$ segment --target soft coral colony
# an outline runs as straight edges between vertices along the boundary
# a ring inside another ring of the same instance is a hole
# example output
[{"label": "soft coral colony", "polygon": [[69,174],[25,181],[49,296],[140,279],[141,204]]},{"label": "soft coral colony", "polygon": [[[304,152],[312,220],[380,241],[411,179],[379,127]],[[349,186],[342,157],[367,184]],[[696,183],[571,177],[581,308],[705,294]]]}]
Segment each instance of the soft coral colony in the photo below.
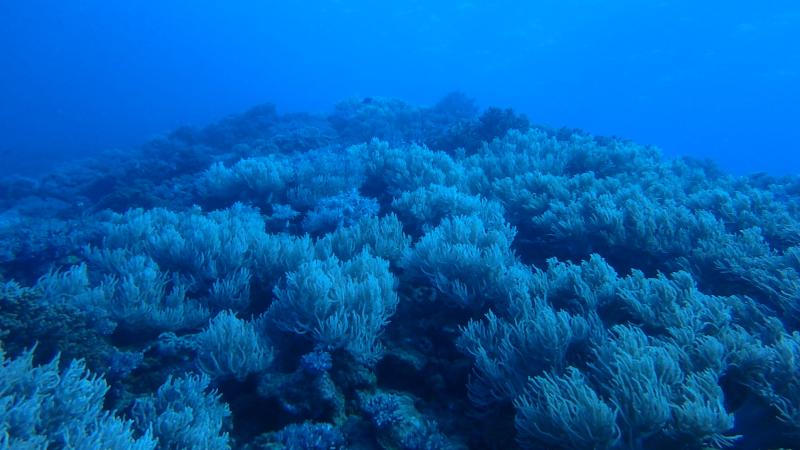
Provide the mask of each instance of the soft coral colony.
[{"label": "soft coral colony", "polygon": [[573,130],[538,127],[510,109],[491,108],[481,113],[463,94],[451,94],[432,107],[415,107],[396,100],[373,98],[344,101],[328,116],[281,114],[266,105],[201,129],[181,129],[128,154],[106,155],[36,179],[4,179],[0,188],[0,339],[0,448],[130,448],[450,449],[473,448],[582,449],[766,448],[793,445],[800,429],[800,182],[796,177],[729,176],[707,162],[662,158],[657,149]]}]

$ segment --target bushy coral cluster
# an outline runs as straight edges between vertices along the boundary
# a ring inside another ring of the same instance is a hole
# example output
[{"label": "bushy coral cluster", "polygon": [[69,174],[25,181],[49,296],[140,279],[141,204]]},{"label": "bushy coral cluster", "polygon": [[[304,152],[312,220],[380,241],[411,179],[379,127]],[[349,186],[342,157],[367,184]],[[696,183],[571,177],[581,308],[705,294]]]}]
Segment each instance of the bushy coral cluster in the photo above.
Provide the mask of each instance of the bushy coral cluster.
[{"label": "bushy coral cluster", "polygon": [[396,100],[368,98],[343,101],[330,115],[282,114],[266,105],[201,129],[182,129],[129,153],[104,156],[34,180],[0,180],[0,448],[484,449],[628,449],[775,448],[796,445],[800,423],[800,178],[726,175],[707,162],[662,158],[658,150],[623,140],[537,126],[509,109],[491,108],[481,113],[463,94],[451,94],[433,107],[418,107]]}]

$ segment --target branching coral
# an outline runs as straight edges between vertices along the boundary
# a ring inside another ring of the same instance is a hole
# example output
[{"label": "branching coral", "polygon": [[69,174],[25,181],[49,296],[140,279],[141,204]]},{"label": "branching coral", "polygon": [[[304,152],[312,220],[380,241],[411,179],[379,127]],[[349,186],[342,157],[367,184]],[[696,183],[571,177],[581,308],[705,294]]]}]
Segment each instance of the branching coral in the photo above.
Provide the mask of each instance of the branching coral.
[{"label": "branching coral", "polygon": [[[464,95],[454,94],[430,108],[370,97],[341,103],[331,115],[281,114],[265,106],[199,130],[182,129],[129,154],[58,173],[24,185],[0,181],[2,211],[0,262],[0,338],[5,349],[19,358],[3,360],[0,445],[130,447],[223,448],[234,444],[305,448],[603,448],[771,448],[792,445],[800,428],[798,365],[800,350],[800,182],[795,178],[729,176],[709,163],[662,157],[657,149],[575,130],[538,127],[507,108],[480,111]],[[38,341],[42,359],[62,352],[65,362],[36,367],[25,349]],[[108,385],[68,359],[84,355],[91,370],[102,370],[111,386],[107,412],[101,408]],[[131,413],[136,426],[119,417]]]}]

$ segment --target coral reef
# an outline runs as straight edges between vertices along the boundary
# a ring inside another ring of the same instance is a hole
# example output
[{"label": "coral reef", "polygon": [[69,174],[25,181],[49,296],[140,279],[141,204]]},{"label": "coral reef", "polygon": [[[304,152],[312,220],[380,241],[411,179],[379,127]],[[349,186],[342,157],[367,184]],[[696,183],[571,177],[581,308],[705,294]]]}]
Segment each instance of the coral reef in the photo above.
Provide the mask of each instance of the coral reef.
[{"label": "coral reef", "polygon": [[132,151],[98,156],[35,179],[0,179],[0,448],[483,449],[633,449],[774,448],[795,446],[800,426],[800,180],[791,177],[731,176],[702,161],[663,158],[657,149],[621,139],[539,126],[509,108],[480,109],[464,94],[452,93],[432,107],[419,107],[389,98],[346,99],[330,115],[282,114],[268,104],[200,129],[183,128]]}]

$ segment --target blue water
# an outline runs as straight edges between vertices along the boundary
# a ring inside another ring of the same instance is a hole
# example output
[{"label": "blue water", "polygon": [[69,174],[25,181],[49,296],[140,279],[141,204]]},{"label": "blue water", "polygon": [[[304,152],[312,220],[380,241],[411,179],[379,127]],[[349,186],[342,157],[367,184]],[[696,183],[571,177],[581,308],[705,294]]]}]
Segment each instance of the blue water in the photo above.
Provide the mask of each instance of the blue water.
[{"label": "blue water", "polygon": [[582,128],[596,134],[620,136],[660,147],[669,155],[689,155],[715,159],[723,168],[739,173],[797,174],[800,170],[800,127],[795,126],[800,107],[800,5],[789,0],[758,4],[740,1],[535,1],[404,1],[400,2],[308,1],[299,6],[289,2],[265,1],[212,2],[208,1],[118,2],[91,0],[74,3],[36,0],[0,3],[0,99],[0,150],[7,161],[3,168],[36,170],[40,163],[31,157],[67,159],[109,148],[129,148],[183,124],[201,125],[262,102],[274,102],[281,111],[329,111],[337,101],[353,96],[388,96],[427,106],[456,88],[475,98],[481,106],[512,107],[527,114],[535,123]]},{"label": "blue water", "polygon": [[799,6],[784,1],[756,7],[734,2],[291,2],[119,1],[45,2],[0,3],[0,449],[409,450],[683,450],[800,448],[800,161]]}]

